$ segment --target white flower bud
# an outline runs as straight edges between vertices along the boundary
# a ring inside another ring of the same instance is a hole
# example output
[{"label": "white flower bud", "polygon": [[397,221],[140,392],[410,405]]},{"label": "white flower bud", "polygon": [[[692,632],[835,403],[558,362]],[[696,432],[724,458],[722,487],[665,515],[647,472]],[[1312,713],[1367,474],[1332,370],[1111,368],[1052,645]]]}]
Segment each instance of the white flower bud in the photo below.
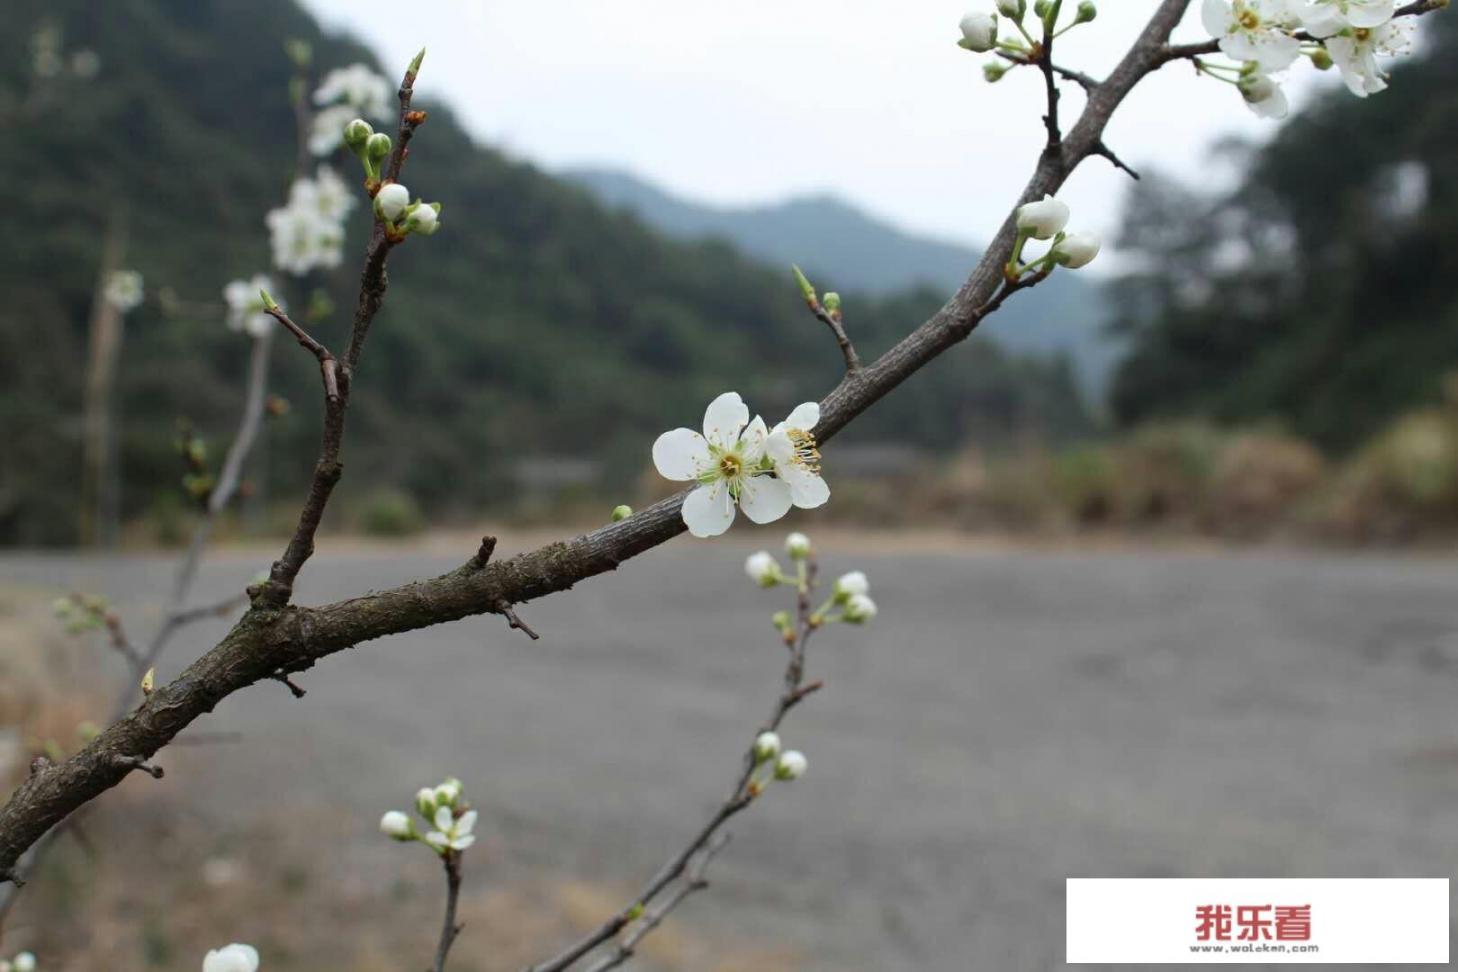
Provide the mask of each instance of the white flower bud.
[{"label": "white flower bud", "polygon": [[1055,262],[1062,266],[1072,269],[1078,269],[1090,263],[1100,252],[1101,240],[1096,234],[1086,233],[1070,233],[1055,244],[1052,250]]},{"label": "white flower bud", "polygon": [[770,553],[766,551],[758,551],[747,558],[745,564],[746,574],[758,585],[766,588],[775,586],[783,577],[781,569]]},{"label": "white flower bud", "polygon": [[380,831],[394,840],[405,841],[413,839],[415,835],[413,825],[409,817],[401,811],[390,811],[384,814],[380,822]]},{"label": "white flower bud", "polygon": [[439,227],[439,204],[422,204],[414,208],[408,216],[406,224],[408,229],[412,232],[427,236],[433,234]]},{"label": "white flower bud", "polygon": [[873,600],[865,594],[854,594],[848,598],[843,609],[843,617],[848,623],[863,624],[873,619],[877,612],[877,608]]},{"label": "white flower bud", "polygon": [[201,972],[257,972],[259,965],[258,952],[252,946],[234,943],[217,950],[210,950],[204,958]]},{"label": "white flower bud", "polygon": [[836,600],[843,603],[847,599],[856,595],[865,595],[869,589],[868,579],[862,571],[852,571],[843,575],[835,581],[833,588]]},{"label": "white flower bud", "polygon": [[1026,0],[997,0],[996,5],[998,12],[1003,15],[1016,21],[1020,21],[1024,15],[1026,7]]},{"label": "white flower bud", "polygon": [[36,960],[34,954],[27,951],[18,954],[14,959],[12,965],[13,972],[34,972],[36,965]]},{"label": "white flower bud", "polygon": [[427,787],[419,789],[415,798],[415,807],[422,816],[428,819],[433,818],[436,809],[435,788]]},{"label": "white flower bud", "polygon": [[438,817],[440,807],[453,807],[461,796],[462,788],[460,781],[454,778],[449,778],[435,788],[434,793]]},{"label": "white flower bud", "polygon": [[990,51],[996,45],[998,29],[996,15],[978,11],[974,11],[964,16],[959,24],[963,37],[959,45],[968,50],[979,53]]},{"label": "white flower bud", "polygon": [[777,733],[770,731],[762,732],[756,739],[753,748],[753,753],[756,763],[761,763],[779,756],[781,752],[781,740]]},{"label": "white flower bud", "polygon": [[1042,240],[1051,239],[1064,229],[1070,217],[1069,207],[1061,201],[1046,195],[1043,200],[1025,204],[1017,210],[1017,225],[1019,229],[1036,239]]},{"label": "white flower bud", "polygon": [[798,561],[809,557],[813,549],[810,539],[805,534],[798,532],[792,532],[785,538],[785,550],[791,559]]},{"label": "white flower bud", "polygon": [[804,754],[796,750],[789,750],[780,755],[776,763],[774,773],[776,779],[786,781],[799,779],[805,772],[808,766],[808,762]]},{"label": "white flower bud", "polygon": [[398,183],[391,183],[381,188],[375,198],[375,208],[378,214],[387,222],[394,223],[399,219],[410,202],[408,188]]}]

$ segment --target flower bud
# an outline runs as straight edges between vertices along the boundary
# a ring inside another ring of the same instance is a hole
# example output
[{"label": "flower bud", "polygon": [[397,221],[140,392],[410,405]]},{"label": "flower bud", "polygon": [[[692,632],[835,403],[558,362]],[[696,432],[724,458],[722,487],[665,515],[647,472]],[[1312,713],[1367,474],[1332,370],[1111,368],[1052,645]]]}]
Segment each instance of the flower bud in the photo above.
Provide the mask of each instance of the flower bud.
[{"label": "flower bud", "polygon": [[1050,0],[1035,0],[1034,9],[1035,16],[1040,19],[1045,19],[1051,9],[1051,5]]},{"label": "flower bud", "polygon": [[396,223],[409,203],[409,193],[406,187],[398,183],[390,183],[379,190],[375,197],[374,206],[377,213],[385,222]]},{"label": "flower bud", "polygon": [[989,83],[995,83],[1001,80],[1010,68],[1007,64],[998,60],[987,61],[983,66],[984,79]]},{"label": "flower bud", "polygon": [[756,738],[753,749],[754,758],[757,764],[773,759],[779,756],[781,752],[781,740],[777,733],[771,731],[767,731],[762,733]]},{"label": "flower bud", "polygon": [[807,303],[813,306],[817,303],[817,296],[813,286],[800,268],[796,265],[792,264],[792,270],[794,277],[803,297]]},{"label": "flower bud", "polygon": [[801,751],[791,750],[783,753],[779,756],[775,764],[774,775],[777,780],[788,781],[799,779],[805,772],[808,766],[808,761]]},{"label": "flower bud", "polygon": [[855,624],[863,624],[873,619],[877,612],[877,608],[873,600],[865,594],[854,594],[847,599],[843,609],[843,617],[845,621]]},{"label": "flower bud", "polygon": [[813,551],[811,541],[805,534],[798,532],[792,532],[785,538],[785,551],[791,559],[797,561],[803,560],[809,557]]},{"label": "flower bud", "polygon": [[17,954],[10,965],[14,972],[34,972],[36,965],[36,959],[33,953],[27,951]]},{"label": "flower bud", "polygon": [[389,811],[383,815],[379,825],[381,832],[392,839],[399,841],[406,841],[413,840],[416,836],[413,823],[407,815],[399,811]]},{"label": "flower bud", "polygon": [[782,609],[771,616],[772,623],[779,632],[783,635],[790,636],[793,632],[793,622],[790,613]]},{"label": "flower bud", "polygon": [[1052,249],[1053,259],[1060,265],[1074,270],[1089,264],[1099,253],[1101,246],[1101,240],[1097,235],[1090,233],[1070,233],[1057,242]]},{"label": "flower bud", "polygon": [[437,817],[441,807],[454,807],[461,795],[462,785],[458,779],[449,778],[434,789],[435,800],[437,807]]},{"label": "flower bud", "polygon": [[1021,21],[1025,13],[1026,7],[1026,0],[997,0],[996,6],[999,13],[1015,21]]},{"label": "flower bud", "polygon": [[347,124],[344,130],[343,139],[350,150],[359,155],[364,153],[368,141],[375,134],[371,125],[363,119],[355,118]]},{"label": "flower bud", "polygon": [[368,159],[377,163],[389,155],[393,147],[392,141],[388,135],[383,133],[376,133],[369,136],[365,143],[365,152]]},{"label": "flower bud", "polygon": [[1330,69],[1334,63],[1332,56],[1327,49],[1323,46],[1311,52],[1310,59],[1313,66],[1319,70],[1325,71]]},{"label": "flower bud", "polygon": [[620,522],[632,516],[633,512],[632,508],[625,504],[620,504],[613,509],[611,515],[612,522]]},{"label": "flower bud", "polygon": [[259,956],[257,950],[248,945],[235,943],[218,950],[210,950],[204,958],[201,972],[257,972],[259,965]]},{"label": "flower bud", "polygon": [[827,292],[824,296],[822,303],[824,310],[831,315],[835,315],[839,313],[841,308],[841,296],[836,292]]},{"label": "flower bud", "polygon": [[1074,23],[1087,23],[1093,21],[1097,16],[1097,8],[1093,0],[1082,0],[1077,7],[1077,15]]},{"label": "flower bud", "polygon": [[852,571],[843,575],[836,580],[833,586],[835,600],[839,603],[843,603],[852,596],[867,594],[869,589],[868,577],[861,571]]},{"label": "flower bud", "polygon": [[436,808],[435,788],[426,787],[418,790],[415,799],[415,807],[422,816],[428,819],[433,818]]},{"label": "flower bud", "polygon": [[770,553],[766,551],[759,551],[752,554],[746,559],[745,568],[746,574],[759,586],[767,588],[775,586],[783,577],[781,569]]},{"label": "flower bud", "polygon": [[978,11],[974,11],[964,16],[959,24],[963,37],[958,45],[968,50],[980,53],[989,51],[996,45],[998,29],[996,15]]},{"label": "flower bud", "polygon": [[1025,204],[1017,209],[1017,225],[1019,230],[1036,239],[1045,240],[1053,237],[1063,230],[1067,223],[1070,215],[1069,207],[1065,203],[1050,196],[1045,196],[1042,200]]},{"label": "flower bud", "polygon": [[409,231],[426,236],[434,234],[439,228],[438,216],[439,216],[440,203],[419,204],[409,214],[406,221],[406,226]]}]

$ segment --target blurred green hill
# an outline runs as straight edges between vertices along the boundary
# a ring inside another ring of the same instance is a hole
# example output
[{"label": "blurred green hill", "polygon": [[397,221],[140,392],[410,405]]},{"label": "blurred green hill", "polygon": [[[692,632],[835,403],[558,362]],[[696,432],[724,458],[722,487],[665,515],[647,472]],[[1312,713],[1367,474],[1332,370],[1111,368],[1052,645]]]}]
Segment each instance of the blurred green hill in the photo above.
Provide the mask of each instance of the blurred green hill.
[{"label": "blurred green hill", "polygon": [[[219,295],[224,282],[268,267],[263,214],[283,202],[295,152],[286,38],[312,42],[316,71],[374,58],[350,40],[328,36],[290,0],[13,0],[0,43],[0,170],[8,175],[0,272],[0,542],[62,543],[74,536],[86,323],[108,217],[124,211],[130,230],[126,263],[146,276],[148,300],[127,319],[119,382],[120,461],[129,516],[175,494],[181,470],[173,449],[174,423],[185,418],[222,446],[239,410],[247,341],[223,327]],[[432,110],[408,169],[409,186],[446,206],[441,234],[403,246],[391,257],[392,286],[358,379],[342,497],[381,486],[405,490],[435,518],[509,497],[525,461],[592,460],[598,486],[632,482],[645,467],[653,434],[696,421],[711,396],[732,387],[768,416],[820,394],[838,377],[835,348],[801,304],[784,268],[764,266],[723,242],[668,239],[630,214],[606,208],[586,191],[473,142],[432,95],[428,60],[418,100]],[[1081,433],[1089,423],[1067,361],[1013,357],[975,340],[871,411],[844,440],[941,449],[975,436],[984,443]],[[270,424],[263,461],[249,475],[275,496],[304,483],[316,448],[318,391],[313,360],[281,341],[275,349],[275,388],[295,404],[291,414]],[[847,321],[864,354],[876,354],[936,308],[942,295],[925,290],[846,299]],[[96,52],[95,77],[37,75],[32,42],[41,28],[57,32],[67,52]],[[335,346],[345,332],[357,264],[349,257],[321,282],[341,308],[314,330]],[[361,251],[367,223],[356,211],[347,254]]]},{"label": "blurred green hill", "polygon": [[1397,63],[1389,90],[1362,101],[1339,89],[1285,125],[1273,141],[1248,159],[1248,175],[1232,195],[1216,197],[1162,179],[1147,179],[1133,192],[1123,241],[1139,269],[1116,283],[1110,298],[1132,350],[1113,381],[1112,409],[1126,425],[1169,416],[1194,416],[1228,423],[1272,420],[1332,451],[1347,453],[1387,426],[1397,413],[1442,400],[1444,377],[1458,367],[1458,17],[1450,9],[1425,18],[1419,53]]}]

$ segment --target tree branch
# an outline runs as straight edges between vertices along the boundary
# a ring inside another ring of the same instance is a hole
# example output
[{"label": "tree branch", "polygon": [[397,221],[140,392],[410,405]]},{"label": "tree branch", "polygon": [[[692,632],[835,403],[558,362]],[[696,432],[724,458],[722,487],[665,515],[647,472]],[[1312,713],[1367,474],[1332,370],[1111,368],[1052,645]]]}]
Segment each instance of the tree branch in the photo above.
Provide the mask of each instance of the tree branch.
[{"label": "tree branch", "polygon": [[462,877],[461,870],[462,854],[449,848],[442,857],[447,883],[447,899],[443,925],[433,965],[433,972],[444,972],[449,951],[463,926],[456,921],[457,910]]},{"label": "tree branch", "polygon": [[[22,783],[0,810],[0,874],[11,871],[20,855],[53,826],[124,777],[109,759],[115,753],[150,756],[225,697],[282,670],[296,670],[367,640],[488,612],[498,613],[501,602],[516,605],[562,590],[680,535],[685,529],[680,513],[683,493],[591,533],[478,568],[473,563],[428,580],[312,609],[287,604],[295,575],[312,548],[313,531],[338,474],[337,443],[333,462],[320,465],[294,541],[247,613],[219,644],[53,771]],[[1001,282],[1017,233],[1011,212],[970,277],[942,309],[873,363],[846,377],[823,399],[816,439],[824,442],[920,368],[968,336],[985,316]],[[1063,140],[1062,152],[1041,156],[1018,204],[1056,192],[1076,166],[1093,153],[1112,114],[1139,80],[1163,63],[1160,56],[1190,0],[1163,0],[1115,71],[1091,93],[1079,119]],[[383,295],[385,246],[377,226],[368,251],[354,337],[367,328]]]}]

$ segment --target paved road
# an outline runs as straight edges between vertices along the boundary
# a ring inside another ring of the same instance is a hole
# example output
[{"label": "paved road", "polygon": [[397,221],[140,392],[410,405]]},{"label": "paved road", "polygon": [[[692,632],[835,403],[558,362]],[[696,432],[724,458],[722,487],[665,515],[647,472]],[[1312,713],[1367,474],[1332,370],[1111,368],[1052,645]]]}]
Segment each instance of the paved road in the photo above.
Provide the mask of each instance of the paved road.
[{"label": "paved road", "polygon": [[[812,768],[801,784],[772,794],[738,826],[734,848],[716,864],[715,906],[696,906],[683,920],[801,950],[808,969],[874,971],[1057,968],[1063,951],[1062,885],[1067,876],[1454,876],[1458,867],[1458,562],[1265,554],[859,554],[845,549],[827,555],[828,569],[863,565],[883,611],[873,629],[833,631],[816,646],[811,667],[829,686],[794,716],[785,736],[809,754]],[[233,812],[333,804],[360,818],[359,833],[419,784],[452,772],[470,783],[505,871],[630,879],[647,874],[721,793],[746,736],[774,696],[781,654],[765,619],[777,603],[742,577],[743,547],[677,542],[623,571],[527,608],[544,640],[533,644],[490,617],[363,646],[302,677],[310,696],[296,703],[278,686],[260,686],[223,704],[205,727],[247,734],[223,770],[193,769],[215,805]],[[118,597],[166,589],[163,560],[0,559],[0,577],[107,588]],[[307,571],[303,599],[321,601],[448,568],[454,561],[407,554],[320,559]],[[217,594],[243,583],[258,565],[231,558],[206,570],[204,584]]]}]

